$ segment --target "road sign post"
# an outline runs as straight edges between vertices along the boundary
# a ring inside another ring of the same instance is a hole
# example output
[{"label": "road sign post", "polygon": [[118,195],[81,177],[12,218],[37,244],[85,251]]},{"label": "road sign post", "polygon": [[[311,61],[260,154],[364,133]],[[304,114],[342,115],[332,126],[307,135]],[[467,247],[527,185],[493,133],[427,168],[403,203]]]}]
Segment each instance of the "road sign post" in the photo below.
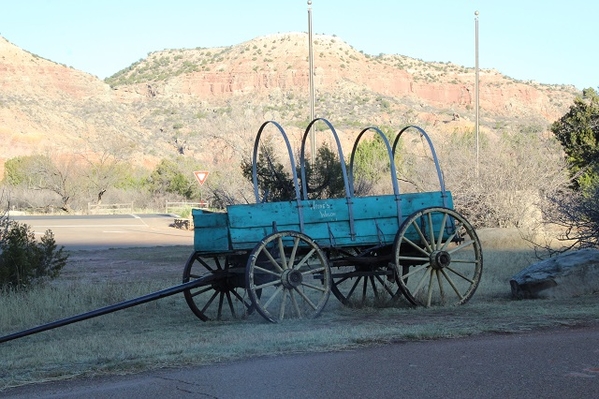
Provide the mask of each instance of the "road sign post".
[{"label": "road sign post", "polygon": [[206,180],[208,176],[209,172],[207,171],[195,171],[193,172],[196,179],[200,185],[200,202],[202,202],[202,190],[201,188]]},{"label": "road sign post", "polygon": [[209,173],[208,171],[195,171],[193,172],[196,179],[200,185],[201,186],[203,185],[207,178]]}]

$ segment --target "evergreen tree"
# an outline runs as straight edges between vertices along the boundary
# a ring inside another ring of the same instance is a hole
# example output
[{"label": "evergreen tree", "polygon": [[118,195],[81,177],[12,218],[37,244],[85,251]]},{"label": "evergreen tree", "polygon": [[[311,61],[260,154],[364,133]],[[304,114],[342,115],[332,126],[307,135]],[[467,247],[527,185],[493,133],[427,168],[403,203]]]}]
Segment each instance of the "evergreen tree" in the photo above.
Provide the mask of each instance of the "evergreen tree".
[{"label": "evergreen tree", "polygon": [[599,185],[599,96],[593,88],[584,89],[582,97],[577,97],[567,113],[551,125],[551,130],[562,145],[570,164],[574,187],[583,191],[592,190]]}]

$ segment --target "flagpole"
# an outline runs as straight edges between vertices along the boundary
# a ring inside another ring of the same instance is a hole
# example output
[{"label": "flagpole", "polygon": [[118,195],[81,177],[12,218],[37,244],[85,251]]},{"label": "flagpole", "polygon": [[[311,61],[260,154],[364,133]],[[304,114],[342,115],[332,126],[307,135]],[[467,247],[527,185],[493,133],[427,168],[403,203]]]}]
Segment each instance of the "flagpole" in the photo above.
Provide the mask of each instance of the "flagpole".
[{"label": "flagpole", "polygon": [[[308,29],[309,51],[309,85],[310,107],[310,123],[315,119],[315,102],[314,79],[314,68],[313,49],[312,26],[312,0],[307,0],[308,8]],[[311,153],[311,159],[312,165],[314,165],[315,155],[316,152],[315,147],[315,134],[314,129],[315,128],[311,127],[310,135]]]},{"label": "flagpole", "polygon": [[479,179],[479,54],[478,50],[479,46],[478,35],[478,27],[479,17],[478,19],[479,12],[475,10],[475,77],[475,123],[476,145],[476,178]]}]

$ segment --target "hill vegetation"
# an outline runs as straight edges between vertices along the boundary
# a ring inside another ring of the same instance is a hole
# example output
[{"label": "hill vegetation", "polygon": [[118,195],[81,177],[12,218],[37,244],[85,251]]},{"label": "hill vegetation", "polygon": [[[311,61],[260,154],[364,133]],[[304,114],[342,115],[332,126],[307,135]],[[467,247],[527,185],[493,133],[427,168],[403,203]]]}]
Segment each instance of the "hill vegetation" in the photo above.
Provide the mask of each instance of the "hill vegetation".
[{"label": "hill vegetation", "polygon": [[[0,151],[0,166],[12,173],[16,164],[36,167],[18,171],[28,176],[25,182],[6,186],[13,205],[24,208],[86,212],[88,202],[134,202],[137,207],[161,207],[165,199],[207,199],[215,205],[249,200],[252,196],[240,165],[249,158],[256,131],[265,120],[277,120],[285,129],[295,150],[309,121],[307,35],[302,33],[285,33],[256,38],[240,44],[218,48],[170,49],[157,51],[103,81],[85,73],[42,59],[0,38],[0,64],[4,79],[0,91],[0,135],[6,144]],[[549,125],[565,113],[578,93],[573,87],[522,82],[485,69],[480,72],[480,146],[476,152],[474,125],[474,69],[448,63],[428,63],[402,55],[366,55],[334,36],[316,35],[314,42],[316,102],[316,114],[332,122],[341,137],[346,153],[362,128],[375,125],[392,135],[408,124],[420,125],[431,135],[457,206],[484,225],[519,225],[529,213],[538,193],[553,190],[567,179],[561,148],[549,131]],[[417,136],[403,143],[402,190],[437,190],[436,173],[427,164],[430,154]],[[194,182],[192,170],[210,170],[210,178],[201,188]],[[375,178],[372,194],[386,191],[385,178]],[[176,177],[177,189],[155,181]],[[320,127],[318,148],[329,140]],[[273,148],[282,147],[273,135]]]}]

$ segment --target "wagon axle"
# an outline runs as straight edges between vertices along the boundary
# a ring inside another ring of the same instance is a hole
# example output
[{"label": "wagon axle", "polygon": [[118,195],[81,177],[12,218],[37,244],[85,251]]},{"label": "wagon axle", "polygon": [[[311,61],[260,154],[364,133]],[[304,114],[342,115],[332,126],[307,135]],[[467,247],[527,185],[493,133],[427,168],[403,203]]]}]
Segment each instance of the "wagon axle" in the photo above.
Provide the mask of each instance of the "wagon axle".
[{"label": "wagon axle", "polygon": [[433,269],[438,270],[440,270],[450,265],[451,261],[451,255],[446,251],[434,251],[430,256],[431,265]]},{"label": "wagon axle", "polygon": [[303,274],[298,270],[285,270],[281,276],[282,283],[285,288],[290,289],[296,288],[300,286],[303,280]]}]

